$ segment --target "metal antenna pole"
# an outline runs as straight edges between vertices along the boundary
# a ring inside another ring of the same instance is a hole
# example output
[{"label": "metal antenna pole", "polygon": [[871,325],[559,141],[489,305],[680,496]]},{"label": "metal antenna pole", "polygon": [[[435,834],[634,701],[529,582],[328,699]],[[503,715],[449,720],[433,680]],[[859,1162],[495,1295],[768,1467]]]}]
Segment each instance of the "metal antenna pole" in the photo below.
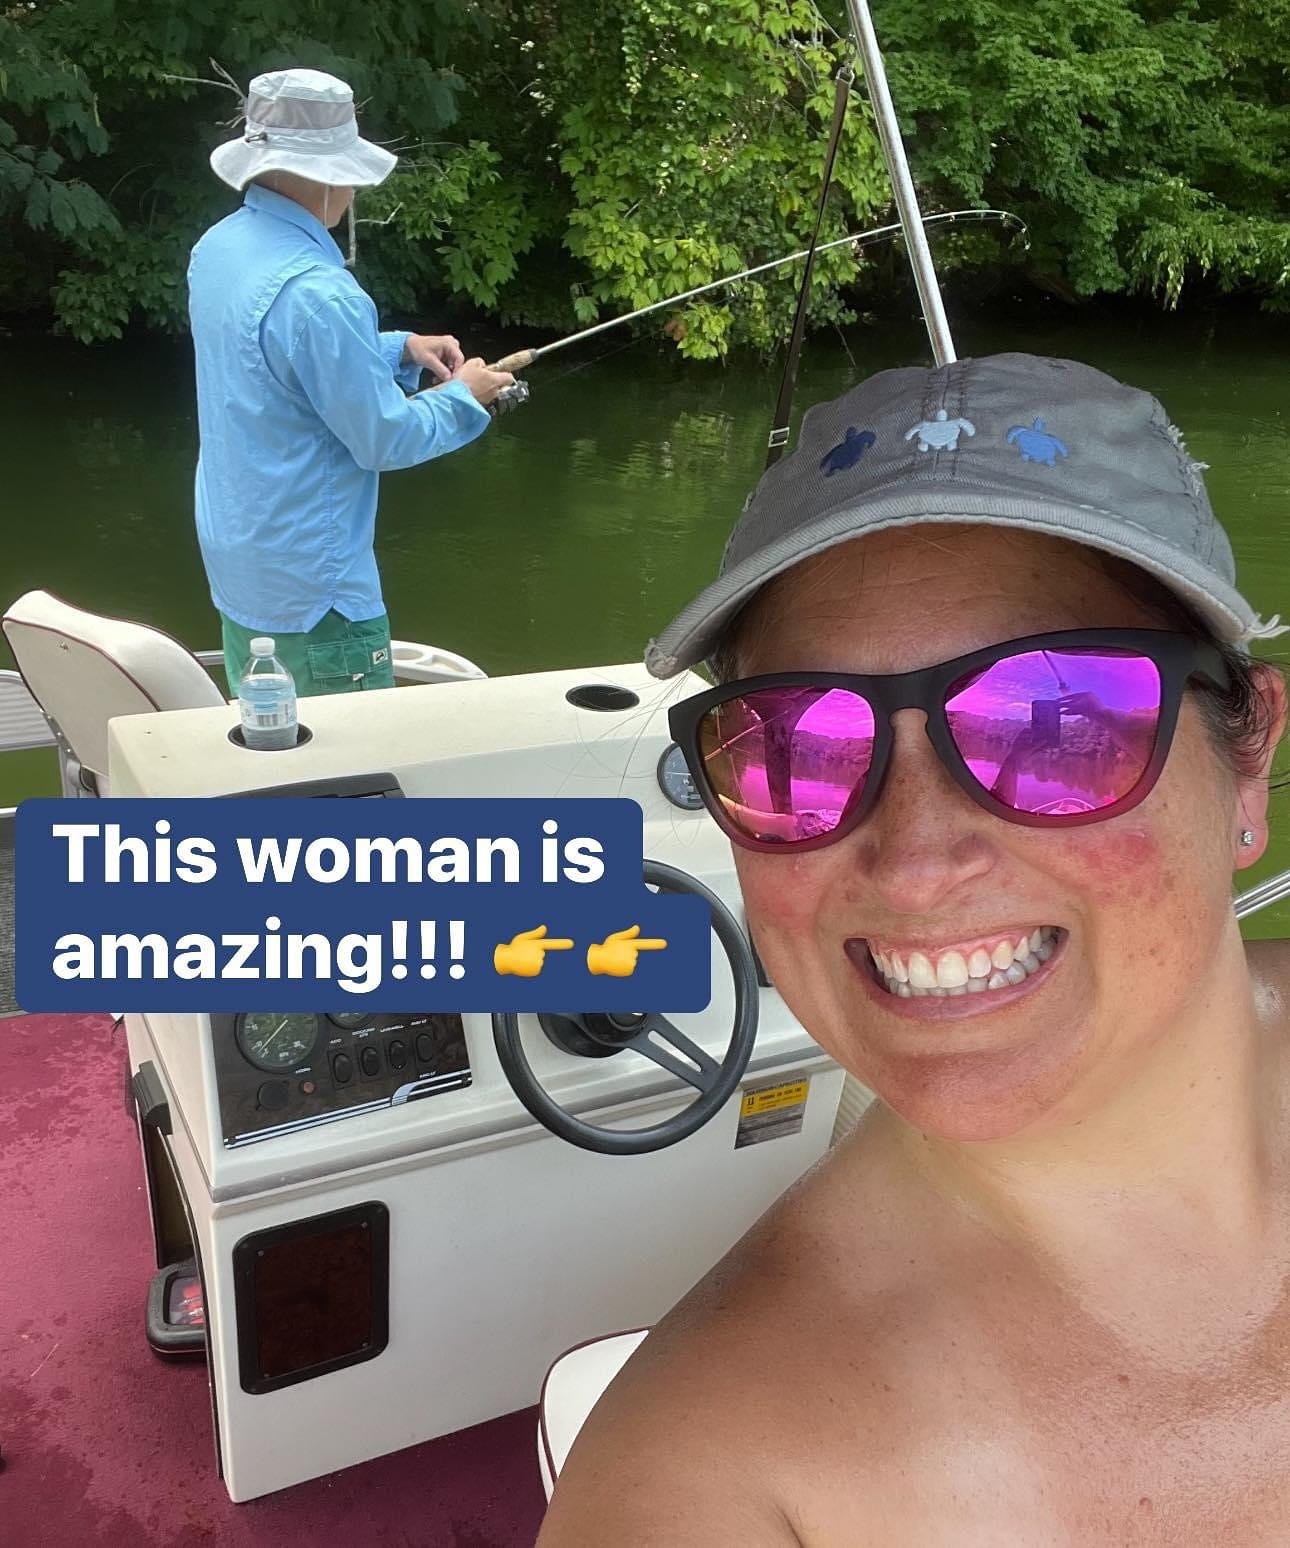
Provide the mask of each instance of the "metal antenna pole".
[{"label": "metal antenna pole", "polygon": [[1242,919],[1270,905],[1290,896],[1290,871],[1283,871],[1235,898],[1234,903],[1236,918]]},{"label": "metal antenna pole", "polygon": [[954,362],[957,358],[950,332],[906,156],[869,7],[868,0],[846,0],[862,60],[870,98],[915,279],[935,362],[938,367]]}]

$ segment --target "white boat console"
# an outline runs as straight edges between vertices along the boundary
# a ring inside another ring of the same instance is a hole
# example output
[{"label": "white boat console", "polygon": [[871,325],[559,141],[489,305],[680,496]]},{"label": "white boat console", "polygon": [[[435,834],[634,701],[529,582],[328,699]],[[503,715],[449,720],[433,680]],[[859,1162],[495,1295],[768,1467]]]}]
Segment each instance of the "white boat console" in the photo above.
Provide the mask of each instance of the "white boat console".
[{"label": "white boat console", "polygon": [[[218,1455],[230,1496],[240,1501],[536,1403],[545,1370],[572,1344],[656,1321],[827,1148],[844,1078],[763,982],[752,991],[760,1023],[739,1089],[698,1133],[647,1155],[598,1155],[564,1142],[532,1117],[504,1076],[494,1018],[484,1015],[267,1016],[253,1003],[240,1016],[131,1015],[126,1019],[160,1266],[193,1257],[201,1274]],[[632,796],[643,808],[646,859],[679,869],[711,891],[744,929],[729,845],[696,802],[667,736],[666,705],[701,686],[696,678],[662,686],[635,665],[403,688],[300,702],[309,740],[288,752],[250,752],[229,740],[238,714],[232,705],[130,716],[110,724],[110,787],[114,796],[234,796],[257,793],[435,796]],[[616,1131],[654,1125],[689,1106],[694,1090],[632,1050],[590,1057],[546,1018],[520,1016],[519,1035],[532,1074],[566,1112]],[[730,1042],[738,976],[714,938],[712,1002],[704,1012],[672,1019],[715,1060]]]}]

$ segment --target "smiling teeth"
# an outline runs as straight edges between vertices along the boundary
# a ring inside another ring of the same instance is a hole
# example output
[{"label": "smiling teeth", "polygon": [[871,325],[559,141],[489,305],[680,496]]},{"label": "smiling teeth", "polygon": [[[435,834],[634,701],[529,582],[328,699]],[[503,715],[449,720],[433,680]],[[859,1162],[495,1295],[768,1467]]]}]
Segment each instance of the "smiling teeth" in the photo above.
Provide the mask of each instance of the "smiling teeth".
[{"label": "smiling teeth", "polygon": [[980,946],[967,955],[953,949],[939,955],[935,962],[925,952],[910,952],[906,961],[898,952],[870,951],[878,976],[888,992],[903,998],[926,996],[942,997],[978,993],[1020,984],[1050,958],[1057,944],[1058,927],[1045,926],[1011,940],[1004,940],[988,952]]},{"label": "smiling teeth", "polygon": [[936,973],[928,957],[918,951],[910,955],[908,967],[910,987],[916,990],[929,990],[937,987]]}]

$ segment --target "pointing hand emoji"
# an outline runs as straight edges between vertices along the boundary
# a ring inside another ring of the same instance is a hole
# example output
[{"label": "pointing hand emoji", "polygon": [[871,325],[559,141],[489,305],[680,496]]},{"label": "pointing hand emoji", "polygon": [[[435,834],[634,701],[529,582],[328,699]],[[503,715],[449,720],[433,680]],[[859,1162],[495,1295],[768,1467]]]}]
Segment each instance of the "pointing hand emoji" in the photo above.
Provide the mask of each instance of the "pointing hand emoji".
[{"label": "pointing hand emoji", "polygon": [[603,943],[590,945],[587,950],[587,967],[591,974],[600,976],[631,977],[636,969],[638,953],[642,951],[655,951],[665,949],[668,941],[660,938],[640,938],[640,925],[634,925],[626,929],[610,934]]},{"label": "pointing hand emoji", "polygon": [[563,938],[546,938],[547,926],[542,926],[516,934],[509,943],[497,944],[494,953],[494,968],[499,975],[511,975],[532,978],[540,975],[544,962],[544,953],[549,950],[571,950],[574,945],[573,939]]}]

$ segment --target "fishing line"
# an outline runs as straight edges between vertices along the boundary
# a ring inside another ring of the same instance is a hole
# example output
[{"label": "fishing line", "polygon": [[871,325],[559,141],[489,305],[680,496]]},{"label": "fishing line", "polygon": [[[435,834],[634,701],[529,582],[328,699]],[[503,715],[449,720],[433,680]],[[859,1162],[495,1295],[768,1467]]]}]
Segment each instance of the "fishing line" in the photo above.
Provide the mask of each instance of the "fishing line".
[{"label": "fishing line", "polygon": [[602,363],[644,342],[653,336],[645,333],[641,333],[628,338],[626,342],[604,350],[585,361],[567,368],[551,378],[546,385],[553,386],[576,374]]}]

